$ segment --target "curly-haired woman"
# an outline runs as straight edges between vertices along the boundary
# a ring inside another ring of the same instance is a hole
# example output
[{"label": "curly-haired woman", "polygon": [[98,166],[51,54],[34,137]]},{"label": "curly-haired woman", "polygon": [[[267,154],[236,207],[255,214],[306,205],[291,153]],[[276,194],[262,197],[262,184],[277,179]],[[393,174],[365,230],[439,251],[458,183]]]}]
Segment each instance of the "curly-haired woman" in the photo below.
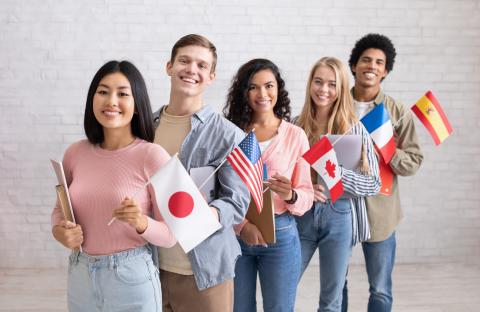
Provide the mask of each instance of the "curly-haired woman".
[{"label": "curly-haired woman", "polygon": [[300,268],[301,255],[299,238],[294,215],[301,215],[310,208],[313,201],[313,193],[309,165],[300,157],[309,147],[308,140],[303,130],[289,122],[290,116],[290,101],[282,78],[276,65],[267,59],[253,59],[240,67],[230,88],[224,112],[225,117],[247,132],[254,130],[259,141],[263,162],[267,165],[269,178],[266,183],[273,192],[273,203],[275,215],[276,244],[267,244],[258,228],[246,220],[236,227],[243,254],[236,263],[235,276],[234,311],[256,311],[256,281],[258,273],[262,290],[264,311],[293,311]]}]

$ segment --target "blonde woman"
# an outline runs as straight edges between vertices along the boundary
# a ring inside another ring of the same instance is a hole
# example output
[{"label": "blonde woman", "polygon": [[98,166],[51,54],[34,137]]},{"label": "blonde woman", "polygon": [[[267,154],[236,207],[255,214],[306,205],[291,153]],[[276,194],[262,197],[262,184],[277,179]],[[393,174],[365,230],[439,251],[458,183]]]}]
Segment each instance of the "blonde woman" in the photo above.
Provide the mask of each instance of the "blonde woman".
[{"label": "blonde woman", "polygon": [[318,311],[341,311],[342,291],[346,276],[352,246],[360,240],[367,240],[369,235],[364,197],[374,195],[380,190],[380,181],[377,161],[372,143],[367,131],[363,127],[356,117],[350,93],[346,67],[338,59],[331,57],[324,57],[315,63],[310,73],[307,85],[305,103],[297,124],[306,131],[310,144],[314,143],[326,134],[356,134],[362,136],[362,161],[357,171],[341,168],[343,189],[357,197],[350,198],[340,198],[334,204],[325,195],[323,186],[317,181],[317,177],[312,177],[314,188],[314,204],[311,210],[307,211],[303,216],[297,217],[297,221],[301,244],[302,262],[301,269],[303,273],[315,251],[318,247],[320,260],[320,295]]}]

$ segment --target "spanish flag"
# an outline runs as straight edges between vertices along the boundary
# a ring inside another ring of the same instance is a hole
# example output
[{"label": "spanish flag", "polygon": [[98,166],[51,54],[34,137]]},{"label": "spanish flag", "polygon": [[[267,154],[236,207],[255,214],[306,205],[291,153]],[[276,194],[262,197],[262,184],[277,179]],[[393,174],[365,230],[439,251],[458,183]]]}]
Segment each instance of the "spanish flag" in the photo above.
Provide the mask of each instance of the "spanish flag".
[{"label": "spanish flag", "polygon": [[436,145],[440,144],[451,134],[453,130],[448,120],[439,103],[431,91],[428,91],[419,101],[411,107],[412,110],[424,125],[430,133],[434,140]]}]

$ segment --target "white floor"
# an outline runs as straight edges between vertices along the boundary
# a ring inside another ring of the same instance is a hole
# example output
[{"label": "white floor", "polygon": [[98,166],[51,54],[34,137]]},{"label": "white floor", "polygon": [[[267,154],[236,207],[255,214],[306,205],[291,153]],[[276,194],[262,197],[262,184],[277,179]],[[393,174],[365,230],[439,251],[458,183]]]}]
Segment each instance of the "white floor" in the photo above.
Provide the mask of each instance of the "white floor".
[{"label": "white floor", "polygon": [[[480,266],[468,266],[460,264],[442,264],[440,265],[397,265],[394,274],[394,312],[401,312],[448,312],[480,312]],[[66,274],[65,270],[15,269],[0,269],[0,311],[31,311],[44,312],[66,311]],[[296,308],[298,312],[316,311],[319,291],[318,272],[318,266],[310,266],[305,273],[298,290]],[[349,274],[350,302],[349,311],[365,311],[368,298],[368,285],[366,281],[366,275],[362,266],[351,266]],[[262,311],[260,303],[259,311]]]}]

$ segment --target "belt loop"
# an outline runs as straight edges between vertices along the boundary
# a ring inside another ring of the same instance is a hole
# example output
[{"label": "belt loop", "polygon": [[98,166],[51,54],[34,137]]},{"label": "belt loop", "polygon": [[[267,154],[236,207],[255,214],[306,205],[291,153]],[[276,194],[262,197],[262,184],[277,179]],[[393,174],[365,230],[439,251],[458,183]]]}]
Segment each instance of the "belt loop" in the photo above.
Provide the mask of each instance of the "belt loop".
[{"label": "belt loop", "polygon": [[108,260],[108,265],[109,269],[115,269],[116,267],[116,255],[111,255]]},{"label": "belt loop", "polygon": [[334,206],[334,204],[332,200],[327,201],[329,202],[329,208],[333,208]]},{"label": "belt loop", "polygon": [[75,265],[78,264],[78,260],[80,252],[79,250],[73,250],[72,253],[72,258],[73,262]]}]

